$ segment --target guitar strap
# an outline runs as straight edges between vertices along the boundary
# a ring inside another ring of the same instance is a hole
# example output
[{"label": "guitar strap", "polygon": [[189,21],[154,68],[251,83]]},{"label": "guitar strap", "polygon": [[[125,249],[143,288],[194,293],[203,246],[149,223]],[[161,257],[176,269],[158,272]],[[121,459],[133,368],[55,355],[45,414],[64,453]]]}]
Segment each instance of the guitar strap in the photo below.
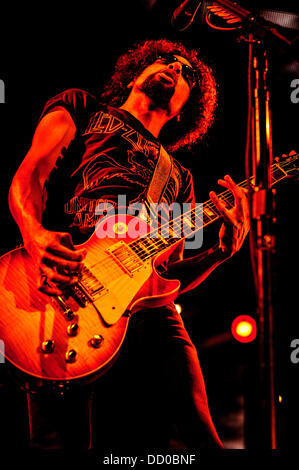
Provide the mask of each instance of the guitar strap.
[{"label": "guitar strap", "polygon": [[151,180],[146,193],[146,201],[148,204],[155,203],[160,203],[170,178],[172,170],[173,164],[172,159],[163,147],[164,146],[160,145],[159,157]]}]

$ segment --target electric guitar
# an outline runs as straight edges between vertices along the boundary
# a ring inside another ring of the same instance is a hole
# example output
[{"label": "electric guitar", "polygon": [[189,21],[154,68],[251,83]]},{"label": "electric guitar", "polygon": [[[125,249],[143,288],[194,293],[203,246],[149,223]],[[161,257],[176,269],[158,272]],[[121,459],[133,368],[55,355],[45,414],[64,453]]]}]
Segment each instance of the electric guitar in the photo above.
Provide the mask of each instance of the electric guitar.
[{"label": "electric guitar", "polygon": [[[20,373],[30,385],[56,385],[60,387],[94,380],[111,366],[117,357],[125,337],[131,314],[145,308],[165,305],[175,300],[178,295],[180,284],[179,280],[165,280],[156,270],[184,241],[191,234],[217,220],[221,217],[212,201],[208,200],[201,207],[201,214],[196,214],[196,207],[190,211],[187,225],[185,214],[172,221],[170,233],[165,237],[163,224],[155,235],[148,222],[127,214],[112,215],[104,218],[88,241],[77,247],[86,249],[87,253],[82,271],[78,274],[78,282],[67,288],[61,296],[48,296],[37,289],[38,268],[24,248],[18,248],[0,257],[0,338],[4,347],[3,355]],[[298,171],[299,154],[294,153],[272,166],[272,182],[275,184]],[[233,194],[228,190],[217,196],[230,207],[234,206]],[[130,227],[138,228],[138,236],[133,236]],[[182,223],[185,227],[184,237],[180,236]],[[239,186],[246,188],[248,183],[246,179]],[[195,224],[198,219],[200,223],[200,228]]]}]

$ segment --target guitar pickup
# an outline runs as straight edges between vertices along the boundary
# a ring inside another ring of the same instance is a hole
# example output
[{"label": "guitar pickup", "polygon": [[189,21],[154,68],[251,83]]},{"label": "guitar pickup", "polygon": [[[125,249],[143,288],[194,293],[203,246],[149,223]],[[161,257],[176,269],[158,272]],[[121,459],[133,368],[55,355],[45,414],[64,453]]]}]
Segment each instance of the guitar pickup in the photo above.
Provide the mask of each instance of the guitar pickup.
[{"label": "guitar pickup", "polygon": [[108,248],[107,252],[113,257],[124,271],[132,277],[134,272],[142,267],[143,263],[141,259],[124,241],[121,241],[111,246],[113,247]]}]

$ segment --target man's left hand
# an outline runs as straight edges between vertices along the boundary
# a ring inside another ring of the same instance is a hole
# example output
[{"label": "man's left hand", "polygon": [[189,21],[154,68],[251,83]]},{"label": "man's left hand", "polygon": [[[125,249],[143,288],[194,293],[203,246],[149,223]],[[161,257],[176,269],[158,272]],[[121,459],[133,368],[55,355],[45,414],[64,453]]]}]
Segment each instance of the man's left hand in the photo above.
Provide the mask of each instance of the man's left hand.
[{"label": "man's left hand", "polygon": [[222,251],[226,257],[230,257],[240,249],[245,239],[250,227],[249,206],[247,196],[247,190],[240,187],[232,180],[230,176],[226,175],[222,181],[222,179],[218,180],[218,183],[230,190],[233,194],[235,202],[233,208],[228,208],[226,204],[218,198],[214,191],[210,192],[211,199],[215,206],[223,217],[224,221],[219,232],[219,244]]}]

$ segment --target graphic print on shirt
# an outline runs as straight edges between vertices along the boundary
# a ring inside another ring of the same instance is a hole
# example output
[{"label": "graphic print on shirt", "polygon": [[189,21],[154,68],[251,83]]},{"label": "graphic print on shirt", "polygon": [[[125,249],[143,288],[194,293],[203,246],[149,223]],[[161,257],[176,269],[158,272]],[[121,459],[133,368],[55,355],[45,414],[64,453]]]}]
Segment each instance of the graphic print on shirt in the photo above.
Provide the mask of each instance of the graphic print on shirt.
[{"label": "graphic print on shirt", "polygon": [[157,152],[158,150],[158,145],[146,139],[135,129],[115,116],[101,111],[94,114],[91,118],[86,130],[83,135],[93,134],[94,133],[103,134],[108,136],[112,134],[117,133],[124,139],[130,143],[134,151],[138,151],[148,156],[152,151]]},{"label": "graphic print on shirt", "polygon": [[[87,139],[86,143],[87,153],[80,166],[75,173],[81,172],[81,178],[75,189],[75,196],[65,204],[65,214],[75,214],[70,227],[76,226],[82,231],[95,226],[101,215],[96,213],[96,208],[99,203],[102,209],[106,205],[109,213],[109,208],[116,206],[118,194],[126,194],[128,204],[143,201],[155,167],[159,152],[159,144],[148,140],[135,129],[115,116],[101,111],[93,115],[83,135]],[[169,204],[176,200],[181,184],[181,179],[179,169],[175,166],[163,201]],[[88,155],[88,147],[95,148],[100,148],[100,152]]]},{"label": "graphic print on shirt", "polygon": [[[135,151],[128,150],[128,166],[121,165],[114,159],[104,152],[94,156],[92,160],[87,164],[82,173],[82,182],[77,186],[76,191],[80,193],[84,191],[89,191],[90,193],[97,190],[101,187],[107,186],[111,186],[110,181],[115,178],[122,178],[125,183],[121,185],[125,187],[127,181],[128,184],[136,184],[145,190],[149,181],[151,175],[151,171],[143,166],[140,162],[133,160],[137,157]],[[155,167],[150,160],[149,162],[152,168]],[[137,156],[142,160],[142,154]]]}]

